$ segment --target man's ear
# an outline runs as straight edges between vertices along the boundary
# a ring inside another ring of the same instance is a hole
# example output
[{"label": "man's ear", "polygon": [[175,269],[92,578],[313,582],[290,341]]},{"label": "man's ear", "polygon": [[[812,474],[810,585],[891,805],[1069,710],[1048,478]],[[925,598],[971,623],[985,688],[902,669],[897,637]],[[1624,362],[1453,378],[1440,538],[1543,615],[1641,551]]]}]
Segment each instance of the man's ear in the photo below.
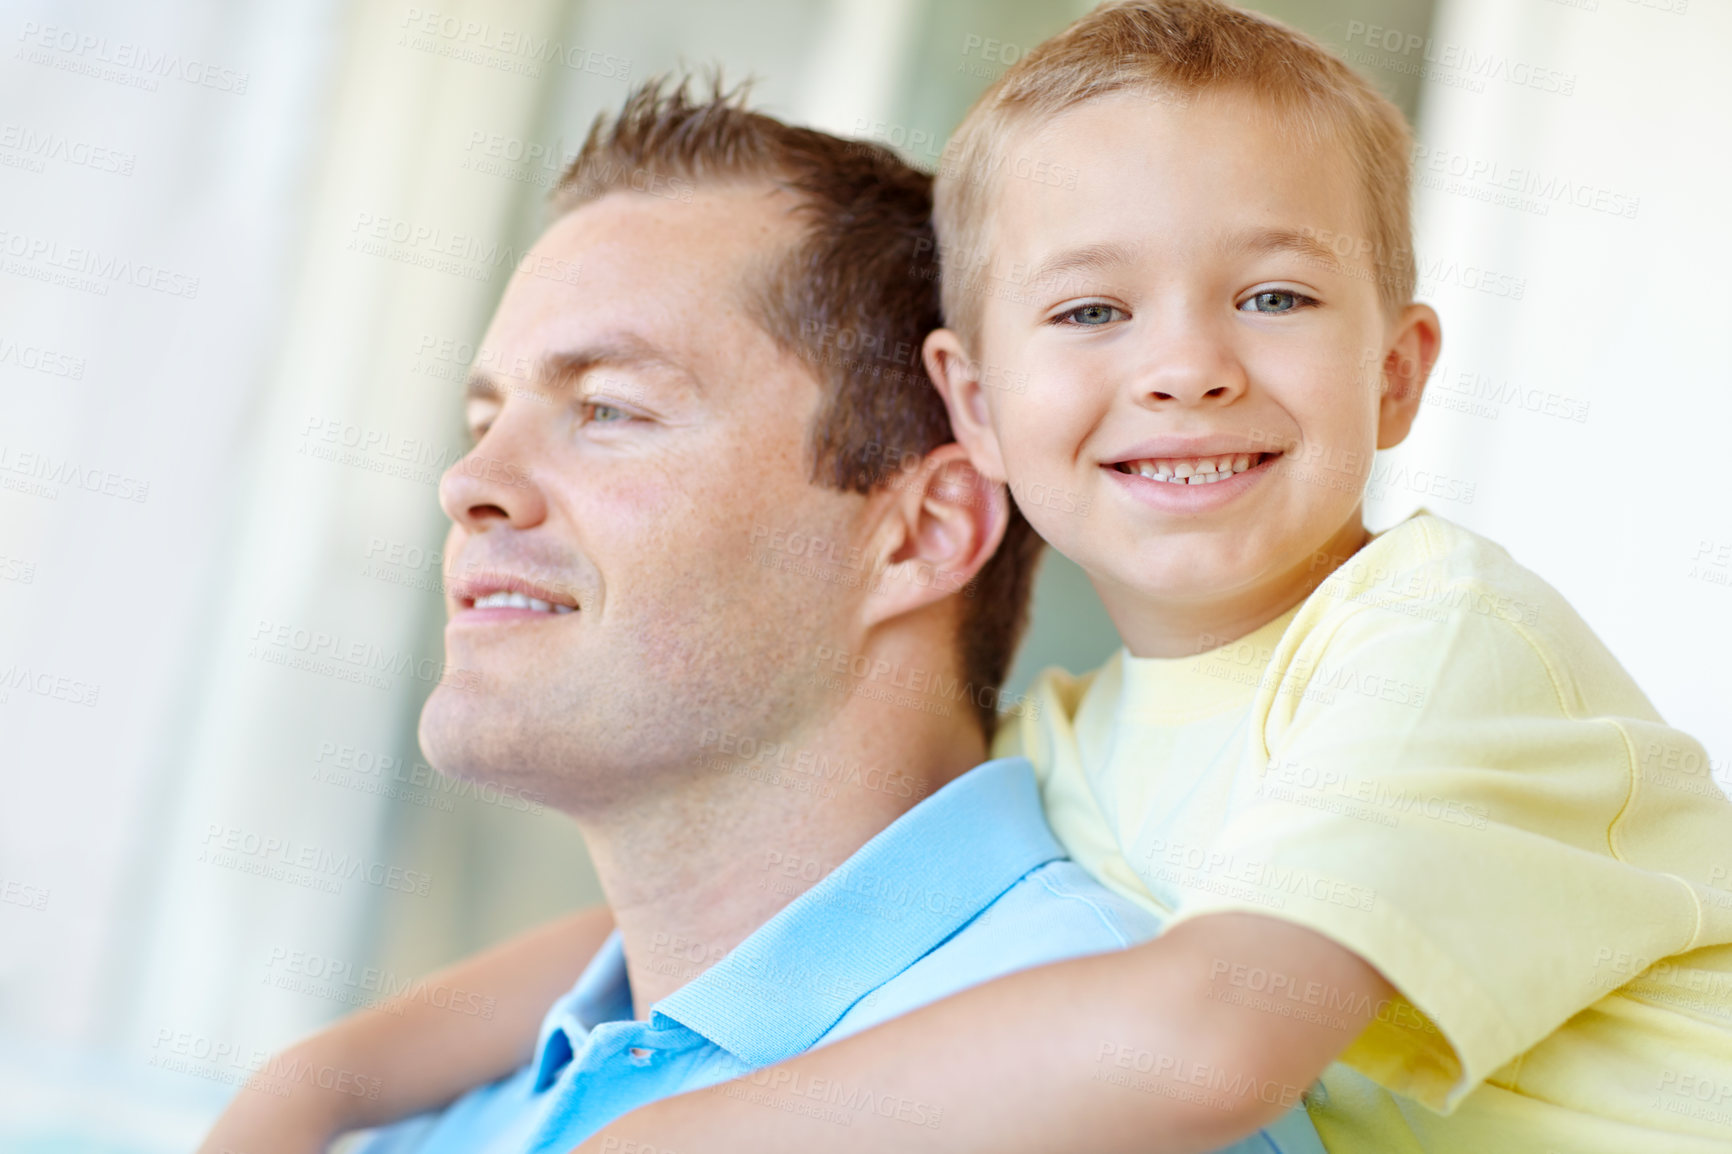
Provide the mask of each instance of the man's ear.
[{"label": "man's ear", "polygon": [[1381,394],[1377,446],[1379,450],[1395,447],[1406,438],[1417,416],[1427,378],[1436,362],[1441,348],[1441,325],[1435,310],[1428,305],[1413,303],[1404,308],[1393,340],[1384,356],[1380,381]]},{"label": "man's ear", "polygon": [[991,422],[980,366],[969,358],[961,338],[951,329],[938,329],[929,334],[923,345],[924,363],[947,408],[953,433],[977,468],[993,480],[1002,481],[1006,476],[996,433]]},{"label": "man's ear", "polygon": [[864,610],[866,626],[872,626],[937,603],[952,595],[973,596],[972,579],[998,549],[1007,524],[1010,504],[1003,485],[983,477],[960,444],[952,443],[937,447],[911,469],[893,475],[877,495],[883,503],[881,520],[874,536],[872,580]]}]

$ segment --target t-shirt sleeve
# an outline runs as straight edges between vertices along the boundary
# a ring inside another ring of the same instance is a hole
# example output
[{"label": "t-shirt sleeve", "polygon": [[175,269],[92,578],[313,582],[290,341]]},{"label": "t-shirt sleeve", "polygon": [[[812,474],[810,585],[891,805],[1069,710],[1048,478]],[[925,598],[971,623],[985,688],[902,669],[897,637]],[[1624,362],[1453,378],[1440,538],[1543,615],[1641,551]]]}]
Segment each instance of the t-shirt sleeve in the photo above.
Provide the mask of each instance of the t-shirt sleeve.
[{"label": "t-shirt sleeve", "polygon": [[[1688,948],[1697,929],[1694,899],[1679,878],[1625,864],[1614,853],[1615,828],[1636,790],[1630,728],[1652,725],[1640,695],[1587,698],[1519,625],[1491,615],[1460,613],[1440,623],[1364,606],[1295,646],[1261,689],[1262,726],[1211,850],[1208,885],[1186,886],[1175,921],[1222,910],[1256,912],[1306,926],[1344,946],[1378,969],[1403,997],[1384,1007],[1341,1059],[1388,1088],[1441,1111],[1608,992],[1608,949],[1659,959]],[[1628,705],[1636,721],[1606,711],[1607,700]]]}]

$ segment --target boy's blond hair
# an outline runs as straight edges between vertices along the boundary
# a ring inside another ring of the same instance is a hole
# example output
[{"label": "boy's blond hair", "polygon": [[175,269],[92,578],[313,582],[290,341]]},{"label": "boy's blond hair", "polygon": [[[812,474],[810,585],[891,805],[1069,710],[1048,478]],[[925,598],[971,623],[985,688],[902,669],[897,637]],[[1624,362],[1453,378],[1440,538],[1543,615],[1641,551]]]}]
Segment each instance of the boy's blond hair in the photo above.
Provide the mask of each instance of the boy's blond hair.
[{"label": "boy's blond hair", "polygon": [[1415,286],[1409,203],[1411,133],[1399,109],[1315,40],[1270,19],[1216,0],[1126,0],[1102,5],[1023,57],[990,87],[970,110],[948,145],[935,187],[935,222],[943,265],[942,292],[946,321],[970,347],[976,346],[990,262],[984,257],[991,206],[1006,160],[1001,150],[1015,132],[1089,100],[1119,92],[1137,91],[1180,102],[1206,91],[1238,91],[1248,95],[1310,138],[1340,141],[1356,161],[1365,195],[1365,237],[1317,237],[1347,261],[1370,255],[1383,304],[1392,314],[1411,301]]}]

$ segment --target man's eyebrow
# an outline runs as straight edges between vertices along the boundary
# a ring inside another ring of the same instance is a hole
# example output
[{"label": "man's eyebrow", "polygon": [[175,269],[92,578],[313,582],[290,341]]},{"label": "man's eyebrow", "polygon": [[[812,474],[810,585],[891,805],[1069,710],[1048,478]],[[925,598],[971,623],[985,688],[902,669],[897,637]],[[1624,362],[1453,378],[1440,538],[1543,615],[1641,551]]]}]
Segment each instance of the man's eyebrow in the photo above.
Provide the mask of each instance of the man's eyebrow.
[{"label": "man's eyebrow", "polygon": [[495,401],[499,399],[503,391],[492,377],[484,370],[472,367],[465,380],[465,400]]},{"label": "man's eyebrow", "polygon": [[556,389],[569,386],[594,369],[607,366],[652,369],[678,376],[695,384],[695,379],[689,369],[651,344],[636,338],[622,338],[582,349],[548,353],[536,366],[536,380],[543,389]]},{"label": "man's eyebrow", "polygon": [[1227,248],[1256,255],[1289,253],[1337,270],[1343,269],[1342,261],[1333,248],[1308,231],[1282,228],[1265,228],[1245,231],[1229,237],[1226,243]]},{"label": "man's eyebrow", "polygon": [[536,363],[528,380],[514,378],[511,383],[502,383],[498,374],[480,365],[472,367],[466,378],[466,399],[497,401],[509,391],[557,392],[569,387],[595,368],[607,366],[653,368],[672,373],[697,388],[699,381],[689,370],[647,342],[634,337],[623,337],[582,348],[548,353]]},{"label": "man's eyebrow", "polygon": [[1060,251],[1048,257],[1032,270],[1026,282],[1031,286],[1043,286],[1064,276],[1083,272],[1098,272],[1134,263],[1137,257],[1133,247],[1118,242],[1087,245]]}]

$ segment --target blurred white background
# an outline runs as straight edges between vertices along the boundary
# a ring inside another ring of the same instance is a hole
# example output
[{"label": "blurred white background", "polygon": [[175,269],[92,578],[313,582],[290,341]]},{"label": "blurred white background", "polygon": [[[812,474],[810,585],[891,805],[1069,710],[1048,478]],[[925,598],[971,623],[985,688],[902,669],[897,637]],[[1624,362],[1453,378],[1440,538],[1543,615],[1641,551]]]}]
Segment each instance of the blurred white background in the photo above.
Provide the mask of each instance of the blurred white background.
[{"label": "blurred white background", "polygon": [[[467,360],[514,263],[544,222],[543,197],[595,114],[617,104],[630,84],[684,63],[755,75],[764,110],[846,135],[878,137],[930,168],[969,101],[1015,58],[1089,7],[1080,0],[573,0],[125,4],[21,1],[0,22],[0,626],[0,1149],[163,1151],[188,1147],[258,1050],[274,1048],[400,980],[599,895],[570,823],[511,798],[458,796],[419,759],[413,722],[440,660],[436,476],[461,450],[458,397]],[[1257,6],[1316,34],[1402,103],[1416,123],[1421,292],[1445,317],[1445,354],[1416,436],[1377,465],[1371,520],[1380,529],[1422,504],[1497,539],[1568,595],[1672,720],[1707,743],[1721,787],[1732,784],[1732,488],[1718,471],[1732,400],[1720,270],[1732,265],[1723,191],[1732,183],[1719,82],[1732,42],[1732,4],[1700,0],[1273,0]],[[1013,691],[1045,663],[1091,668],[1117,643],[1079,572],[1049,556]],[[360,876],[248,871],[301,853],[364,863]],[[364,659],[301,666],[313,636]]]}]

